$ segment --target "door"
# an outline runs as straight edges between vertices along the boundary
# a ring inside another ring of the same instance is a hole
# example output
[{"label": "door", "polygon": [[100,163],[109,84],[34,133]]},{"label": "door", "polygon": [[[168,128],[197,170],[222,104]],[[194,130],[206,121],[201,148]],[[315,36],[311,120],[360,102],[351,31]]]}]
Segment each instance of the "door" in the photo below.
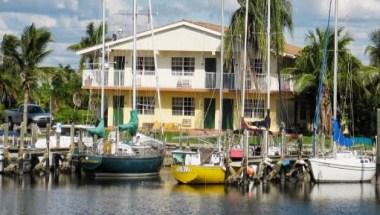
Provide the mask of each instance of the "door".
[{"label": "door", "polygon": [[123,116],[124,100],[124,96],[113,96],[113,125],[116,126],[120,124],[123,124]]},{"label": "door", "polygon": [[205,58],[205,62],[206,80],[206,88],[216,88],[216,58]]},{"label": "door", "polygon": [[215,128],[215,99],[211,98],[205,98],[204,101],[204,128],[208,128],[213,129]]},{"label": "door", "polygon": [[233,99],[223,99],[223,104],[222,125],[222,129],[233,129]]}]

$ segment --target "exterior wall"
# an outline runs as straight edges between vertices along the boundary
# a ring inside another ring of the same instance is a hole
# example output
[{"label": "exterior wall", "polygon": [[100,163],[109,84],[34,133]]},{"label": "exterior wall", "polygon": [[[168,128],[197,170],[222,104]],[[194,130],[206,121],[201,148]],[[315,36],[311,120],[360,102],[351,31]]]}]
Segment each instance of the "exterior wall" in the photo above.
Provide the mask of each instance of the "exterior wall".
[{"label": "exterior wall", "polygon": [[[183,51],[183,50],[196,52],[199,51],[207,51],[214,52],[220,49],[220,36],[202,31],[194,28],[191,28],[185,25],[183,25],[157,33],[156,32],[154,40],[156,50],[161,51]],[[146,35],[137,39],[136,46],[138,50],[152,50],[152,40],[150,34]],[[133,41],[129,40],[123,44],[113,47],[113,49],[126,50],[133,50]]]},{"label": "exterior wall", "polygon": [[[161,99],[162,109],[160,113],[157,99],[155,91],[138,91],[136,96],[150,96],[155,97],[155,109],[153,115],[147,115],[139,114],[139,126],[142,127],[146,124],[152,124],[157,127],[162,122],[166,128],[180,129],[178,128],[187,129],[200,129],[204,128],[204,98],[215,98],[215,129],[217,129],[219,124],[219,112],[220,108],[219,101],[219,91],[202,93],[188,92],[161,92]],[[131,110],[132,100],[130,91],[117,92],[107,93],[108,102],[108,127],[113,127],[113,96],[124,96],[124,110],[123,108],[124,123],[129,122],[129,114]],[[177,116],[172,114],[172,97],[190,97],[194,98],[195,104],[195,112],[194,116]],[[233,99],[233,128],[237,130],[240,126],[241,98],[239,93],[225,93],[223,97],[226,99]],[[279,131],[278,100],[279,98],[277,94],[271,94],[271,131]],[[248,94],[246,99],[263,99],[265,102],[266,94]],[[262,120],[262,118],[244,118],[248,122]],[[191,120],[191,126],[183,126],[184,120]],[[289,112],[289,117],[292,118],[293,114]],[[265,110],[266,108],[266,101],[265,103]]]}]

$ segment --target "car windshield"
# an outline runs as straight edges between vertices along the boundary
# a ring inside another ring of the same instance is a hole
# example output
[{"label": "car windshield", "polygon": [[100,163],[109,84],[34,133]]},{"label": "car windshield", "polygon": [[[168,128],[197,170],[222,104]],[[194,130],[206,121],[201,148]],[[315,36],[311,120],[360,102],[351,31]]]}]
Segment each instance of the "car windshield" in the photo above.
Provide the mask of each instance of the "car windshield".
[{"label": "car windshield", "polygon": [[41,107],[37,106],[29,106],[28,109],[28,113],[44,113],[44,112]]}]

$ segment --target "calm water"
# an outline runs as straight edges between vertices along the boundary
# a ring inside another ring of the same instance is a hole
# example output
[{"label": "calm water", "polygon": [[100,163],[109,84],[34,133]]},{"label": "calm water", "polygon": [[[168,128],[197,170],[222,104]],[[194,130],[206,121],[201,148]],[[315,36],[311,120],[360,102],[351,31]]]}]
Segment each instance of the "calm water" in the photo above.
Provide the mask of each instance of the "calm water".
[{"label": "calm water", "polygon": [[315,214],[380,214],[380,191],[373,184],[329,184],[321,185],[289,184],[281,185],[277,184],[261,185],[256,186],[249,192],[243,192],[233,187],[215,186],[199,186],[177,185],[171,176],[169,169],[162,169],[160,178],[140,181],[132,180],[102,180],[80,179],[68,176],[52,177],[48,178],[42,177],[33,178],[29,177],[17,178],[0,176],[0,214],[60,214],[143,214],[227,214]]}]

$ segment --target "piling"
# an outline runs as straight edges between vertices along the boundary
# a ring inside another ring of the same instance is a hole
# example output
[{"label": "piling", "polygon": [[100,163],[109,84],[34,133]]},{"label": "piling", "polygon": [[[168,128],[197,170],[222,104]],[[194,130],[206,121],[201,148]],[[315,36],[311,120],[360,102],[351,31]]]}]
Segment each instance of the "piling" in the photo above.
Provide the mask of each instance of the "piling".
[{"label": "piling", "polygon": [[47,147],[46,149],[47,157],[45,161],[46,163],[45,168],[46,166],[46,172],[48,172],[50,168],[50,132],[51,126],[50,128],[51,124],[49,123],[47,123],[46,128],[46,147]]},{"label": "piling", "polygon": [[38,135],[38,129],[36,124],[34,122],[31,126],[31,131],[32,135],[31,142],[32,148],[35,148],[35,145],[37,141]]},{"label": "piling", "polygon": [[[379,144],[376,144],[376,180],[377,184],[380,184],[380,149]],[[380,109],[377,109],[377,140],[379,140],[380,138]]]}]

